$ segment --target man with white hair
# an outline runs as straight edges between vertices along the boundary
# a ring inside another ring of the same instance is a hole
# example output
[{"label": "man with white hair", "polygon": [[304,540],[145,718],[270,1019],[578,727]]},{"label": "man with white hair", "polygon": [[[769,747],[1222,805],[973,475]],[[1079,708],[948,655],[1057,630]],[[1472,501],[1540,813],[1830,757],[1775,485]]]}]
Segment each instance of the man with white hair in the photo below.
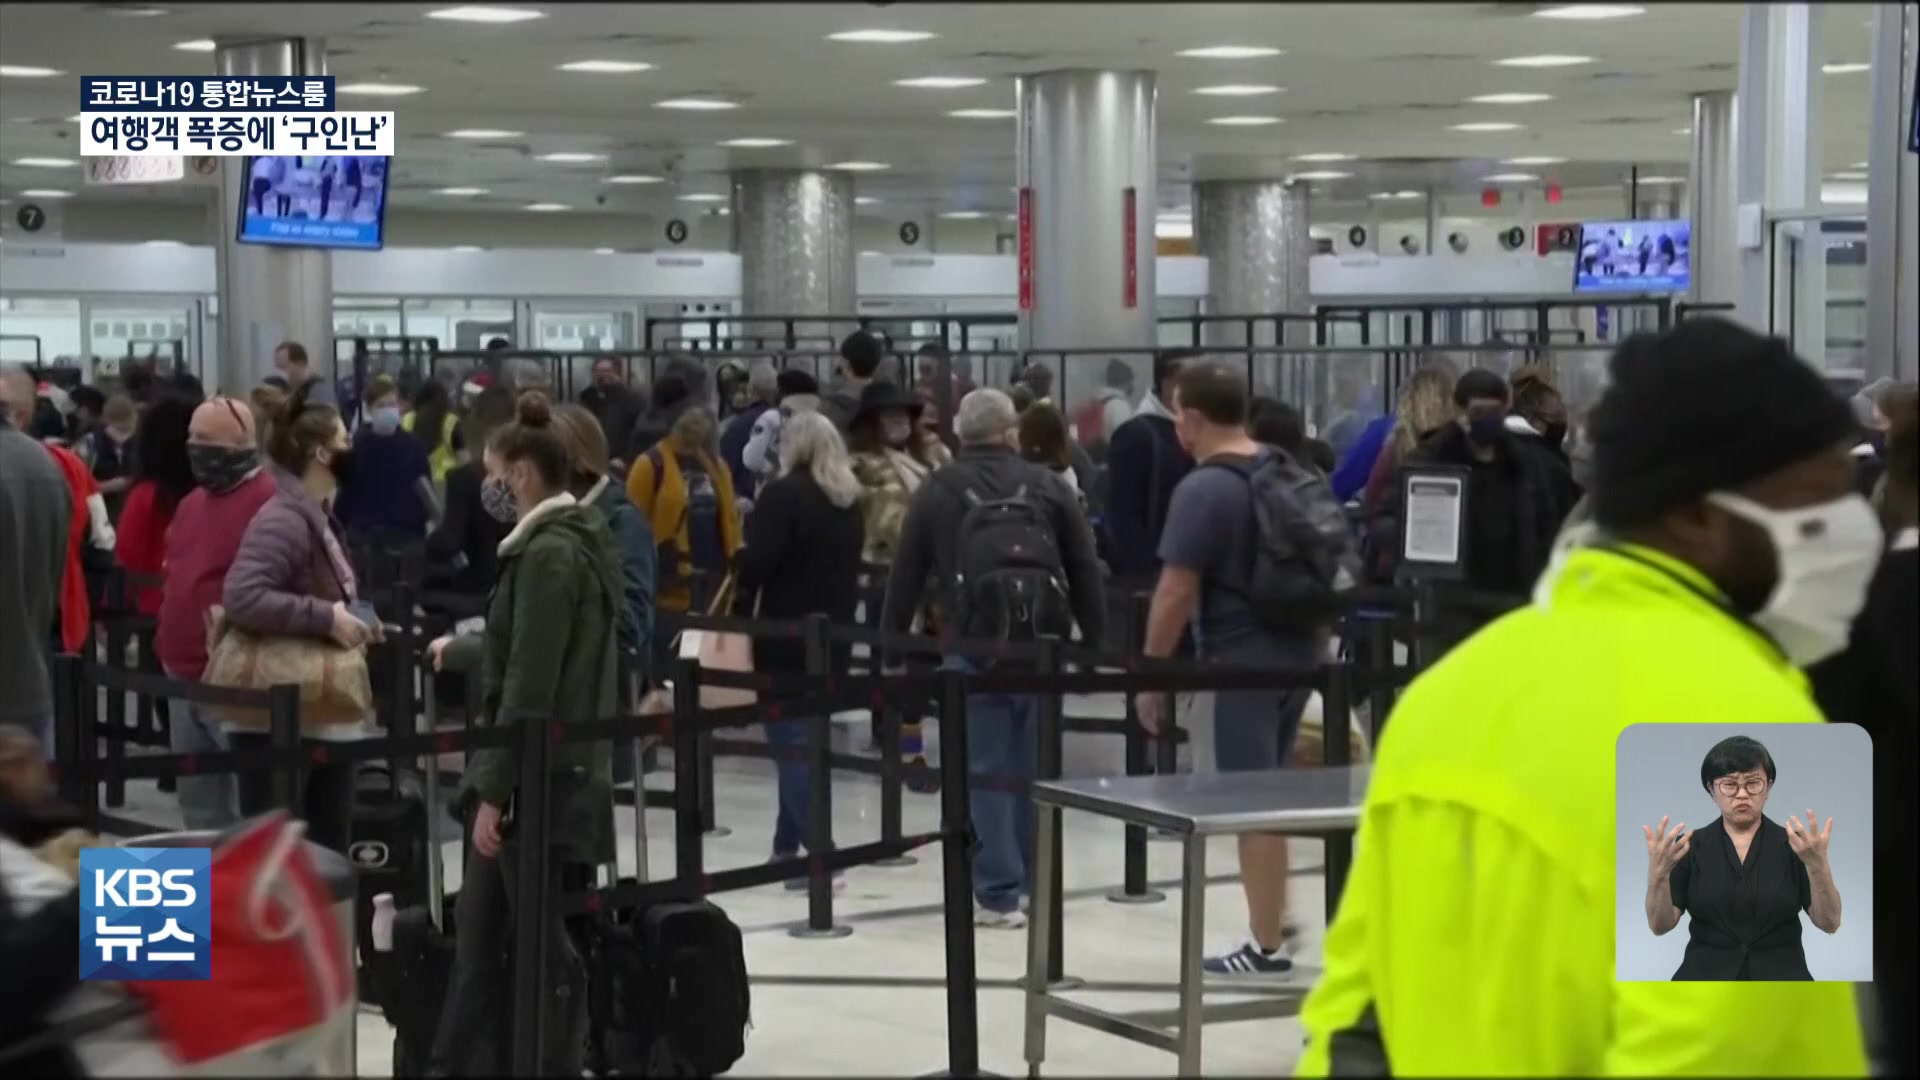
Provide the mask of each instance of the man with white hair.
[{"label": "man with white hair", "polygon": [[[1048,470],[1023,460],[1016,451],[1018,416],[1007,393],[985,387],[967,394],[959,404],[954,424],[962,445],[956,459],[921,483],[909,507],[889,579],[881,623],[884,631],[907,632],[931,579],[935,604],[952,636],[963,640],[1067,638],[1076,622],[1083,641],[1100,641],[1105,617],[1101,573],[1091,529],[1077,505]],[[1024,903],[1031,883],[1030,804],[1024,795],[975,787],[970,808],[980,843],[974,857],[977,924],[1014,930],[1025,925]],[[981,693],[968,698],[968,754],[972,774],[1032,778],[1037,766],[1037,697]],[[949,653],[945,667],[977,671],[994,663]]]},{"label": "man with white hair", "polygon": [[763,360],[755,363],[748,372],[745,385],[746,403],[726,421],[720,442],[722,458],[733,475],[736,498],[751,503],[757,492],[757,474],[744,462],[744,453],[761,416],[773,407],[779,396],[778,374],[771,362]]},{"label": "man with white hair", "polygon": [[0,609],[0,727],[23,727],[40,742],[43,753],[52,754],[53,697],[46,661],[51,630],[57,613],[72,513],[72,497],[62,472],[46,449],[24,433],[35,403],[35,382],[22,370],[10,368],[0,372],[0,593],[7,597]]}]

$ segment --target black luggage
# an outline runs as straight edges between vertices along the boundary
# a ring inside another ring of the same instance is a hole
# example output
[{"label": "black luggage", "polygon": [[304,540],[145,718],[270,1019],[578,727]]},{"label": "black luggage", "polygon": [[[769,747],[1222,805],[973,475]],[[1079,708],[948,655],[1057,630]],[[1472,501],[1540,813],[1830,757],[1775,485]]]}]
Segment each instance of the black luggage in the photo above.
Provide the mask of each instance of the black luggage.
[{"label": "black luggage", "polygon": [[744,1055],[746,1030],[750,1023],[750,990],[739,929],[721,909],[707,901],[659,903],[635,913],[603,917],[594,923],[587,950],[590,1026],[588,1060],[601,1075],[664,1077],[716,1076],[725,1073]]},{"label": "black luggage", "polygon": [[362,1001],[378,1001],[370,973],[371,935],[374,896],[391,892],[399,910],[426,902],[428,887],[428,809],[423,782],[417,774],[403,767],[396,773],[387,761],[366,762],[357,771],[348,855],[355,869],[358,883],[355,908],[356,967]]}]

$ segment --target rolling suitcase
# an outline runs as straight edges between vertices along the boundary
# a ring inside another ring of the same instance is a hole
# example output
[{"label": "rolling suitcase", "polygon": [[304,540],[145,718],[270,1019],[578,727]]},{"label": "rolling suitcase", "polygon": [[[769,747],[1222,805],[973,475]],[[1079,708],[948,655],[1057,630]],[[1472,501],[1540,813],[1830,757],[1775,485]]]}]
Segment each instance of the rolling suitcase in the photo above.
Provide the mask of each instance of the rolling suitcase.
[{"label": "rolling suitcase", "polygon": [[388,761],[364,762],[357,772],[348,853],[358,880],[355,910],[356,971],[361,1000],[375,1001],[378,992],[372,981],[370,960],[373,896],[390,893],[398,909],[425,903],[428,889],[427,869],[430,828],[425,786],[421,777],[408,768],[395,769]]}]

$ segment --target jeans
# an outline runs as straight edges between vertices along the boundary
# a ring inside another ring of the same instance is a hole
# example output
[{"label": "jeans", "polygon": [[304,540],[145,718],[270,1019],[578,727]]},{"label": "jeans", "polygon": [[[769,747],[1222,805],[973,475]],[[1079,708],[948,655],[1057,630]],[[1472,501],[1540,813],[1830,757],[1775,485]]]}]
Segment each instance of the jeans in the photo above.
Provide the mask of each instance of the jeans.
[{"label": "jeans", "polygon": [[804,849],[812,850],[807,844],[811,814],[811,781],[806,754],[810,719],[766,721],[766,738],[769,745],[785,755],[775,759],[777,775],[777,809],[772,848],[775,857],[792,857]]},{"label": "jeans", "polygon": [[[234,773],[207,775],[181,775],[177,782],[177,797],[185,827],[192,830],[221,830],[239,820],[239,806]],[[169,709],[169,747],[175,754],[193,754],[228,751],[229,743],[223,728],[198,705],[182,700],[172,700]]]},{"label": "jeans", "polygon": [[[978,840],[974,858],[975,898],[982,907],[998,912],[1016,911],[1021,896],[1029,890],[1033,865],[1031,801],[1027,793],[992,789],[977,781],[971,785],[970,810]],[[967,750],[970,776],[1030,780],[1037,774],[1039,700],[1032,695],[977,694],[967,697]],[[949,661],[949,666],[967,667],[964,661]]]},{"label": "jeans", "polygon": [[[348,852],[357,767],[353,763],[307,764],[299,775],[293,810],[307,824],[307,839],[344,855]],[[245,817],[272,809],[274,771],[267,769],[246,769],[236,774],[239,809]],[[234,731],[227,734],[234,751],[257,751],[271,748],[271,737],[265,734],[247,731]]]}]

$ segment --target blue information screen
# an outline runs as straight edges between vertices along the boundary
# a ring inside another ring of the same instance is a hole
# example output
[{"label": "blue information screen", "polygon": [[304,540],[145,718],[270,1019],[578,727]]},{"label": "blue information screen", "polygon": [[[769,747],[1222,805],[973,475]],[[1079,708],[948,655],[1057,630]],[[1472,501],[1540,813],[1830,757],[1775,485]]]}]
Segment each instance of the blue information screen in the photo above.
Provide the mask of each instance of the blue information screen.
[{"label": "blue information screen", "polygon": [[1575,291],[1666,291],[1687,289],[1690,278],[1690,221],[1680,220],[1626,220],[1583,223],[1575,264]]},{"label": "blue information screen", "polygon": [[278,155],[249,158],[239,221],[238,240],[244,243],[371,250],[382,248],[389,158],[377,156],[329,155]]}]

